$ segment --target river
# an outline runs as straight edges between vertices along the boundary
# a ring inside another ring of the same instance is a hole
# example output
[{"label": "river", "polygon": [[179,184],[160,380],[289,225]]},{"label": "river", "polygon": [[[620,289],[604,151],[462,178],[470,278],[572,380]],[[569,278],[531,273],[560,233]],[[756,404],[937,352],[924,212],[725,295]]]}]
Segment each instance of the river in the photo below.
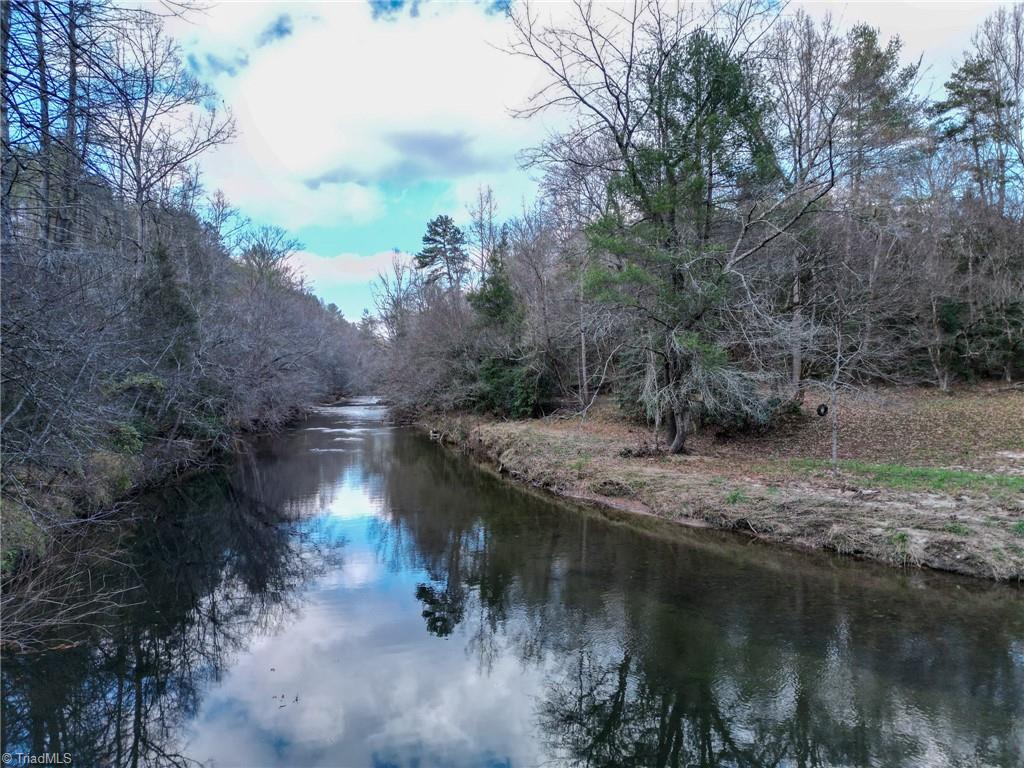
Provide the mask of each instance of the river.
[{"label": "river", "polygon": [[782,550],[725,534],[572,509],[510,485],[412,431],[388,425],[383,407],[359,403],[321,410],[286,433],[259,441],[232,468],[205,474],[147,498],[146,521],[133,528],[117,558],[97,568],[97,584],[124,589],[105,614],[54,637],[67,637],[57,650],[5,656],[2,676],[4,753],[70,752],[73,766],[312,766],[422,768],[437,766],[1000,766],[1024,766],[1024,600],[1019,589]]}]

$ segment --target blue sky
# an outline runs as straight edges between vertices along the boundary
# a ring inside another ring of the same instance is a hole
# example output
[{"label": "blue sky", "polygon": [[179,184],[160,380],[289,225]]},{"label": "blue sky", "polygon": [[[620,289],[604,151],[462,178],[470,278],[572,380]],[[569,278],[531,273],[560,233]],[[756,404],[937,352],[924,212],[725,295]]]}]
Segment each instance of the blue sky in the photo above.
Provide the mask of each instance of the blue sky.
[{"label": "blue sky", "polygon": [[[206,187],[220,190],[254,221],[284,226],[305,245],[294,259],[317,293],[355,319],[372,304],[370,285],[378,271],[388,268],[395,249],[408,254],[417,251],[427,220],[442,212],[465,224],[468,206],[482,184],[493,187],[502,217],[512,217],[534,198],[537,186],[517,160],[520,151],[540,142],[559,118],[520,120],[510,114],[544,83],[544,73],[529,61],[503,53],[510,32],[501,1],[461,2],[377,0],[345,3],[223,2],[171,25],[195,72],[215,87],[238,122],[239,139],[202,159]],[[830,11],[844,27],[862,19],[904,39],[907,60],[923,55],[929,67],[921,88],[939,90],[977,25],[995,3],[844,2],[800,4],[816,17]],[[554,14],[568,6],[548,6]]]}]

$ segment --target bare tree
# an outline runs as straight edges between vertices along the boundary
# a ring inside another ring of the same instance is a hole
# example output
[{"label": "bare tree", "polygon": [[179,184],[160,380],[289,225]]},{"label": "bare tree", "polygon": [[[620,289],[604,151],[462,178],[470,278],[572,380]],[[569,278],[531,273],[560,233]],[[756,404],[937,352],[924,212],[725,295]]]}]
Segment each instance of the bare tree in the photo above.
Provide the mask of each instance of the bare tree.
[{"label": "bare tree", "polygon": [[233,120],[209,107],[216,95],[187,71],[183,64],[177,43],[166,34],[159,19],[142,12],[128,16],[122,34],[115,39],[111,54],[111,65],[104,73],[105,96],[116,108],[106,113],[97,129],[108,179],[135,208],[137,215],[137,242],[139,254],[144,254],[146,245],[146,215],[149,207],[160,201],[159,191],[185,171],[196,157],[215,146],[231,139],[235,132]]}]

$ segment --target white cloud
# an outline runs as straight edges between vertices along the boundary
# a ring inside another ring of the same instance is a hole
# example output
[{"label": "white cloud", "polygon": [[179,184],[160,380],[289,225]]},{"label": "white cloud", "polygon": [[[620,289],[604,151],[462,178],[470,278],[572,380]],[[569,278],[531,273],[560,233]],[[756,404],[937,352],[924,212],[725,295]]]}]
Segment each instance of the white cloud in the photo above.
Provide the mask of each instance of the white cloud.
[{"label": "white cloud", "polygon": [[[515,169],[515,152],[540,140],[544,126],[536,121],[515,120],[509,110],[523,103],[539,82],[539,72],[526,61],[500,51],[507,41],[509,26],[501,15],[487,15],[478,6],[442,3],[421,6],[418,16],[402,13],[391,20],[373,20],[368,3],[319,4],[225,3],[209,9],[192,23],[178,22],[175,30],[204,72],[211,77],[225,101],[233,109],[239,128],[238,140],[211,153],[203,165],[210,187],[222,188],[231,200],[252,216],[290,228],[308,225],[333,226],[347,221],[370,222],[384,213],[386,202],[379,183],[398,168],[432,174],[448,182],[472,172],[472,162],[497,173]],[[284,12],[290,14],[292,33],[259,48],[256,44],[262,32]],[[224,58],[246,56],[249,63],[232,74],[202,69],[206,53]],[[410,142],[422,138],[422,162],[410,168]],[[465,146],[449,146],[458,137]]]},{"label": "white cloud", "polygon": [[[479,6],[466,3],[422,3],[416,16],[404,11],[389,20],[373,19],[368,2],[319,4],[221,3],[188,21],[174,21],[174,29],[203,68],[208,53],[221,60],[246,61],[235,73],[206,71],[236,115],[240,134],[235,142],[212,153],[203,163],[210,186],[220,188],[250,215],[291,228],[374,221],[385,213],[387,201],[379,183],[386,178],[402,178],[401,170],[444,176],[446,159],[451,163],[447,180],[464,189],[476,186],[476,179],[516,175],[515,151],[537,144],[547,130],[543,120],[516,120],[510,114],[546,81],[542,71],[526,59],[505,54],[511,28],[500,14],[484,14]],[[903,38],[908,61],[924,53],[929,87],[940,88],[975,27],[996,3],[799,2],[816,17],[830,11],[846,28],[860,19]],[[260,46],[261,35],[286,13],[291,33]],[[408,137],[420,134],[422,151],[437,155],[416,157]],[[465,146],[445,146],[441,140],[462,137]],[[550,5],[543,10],[558,16],[568,11]]]},{"label": "white cloud", "polygon": [[375,280],[378,274],[390,272],[395,258],[407,262],[411,257],[407,254],[386,251],[367,256],[351,253],[344,253],[333,256],[323,256],[306,251],[299,251],[291,256],[290,262],[307,280],[317,286],[334,283],[343,283],[360,284]]},{"label": "white cloud", "polygon": [[412,258],[409,254],[391,251],[385,251],[366,256],[353,253],[343,253],[332,256],[324,256],[307,251],[299,251],[292,255],[290,263],[303,277],[316,294],[326,302],[336,304],[348,319],[358,319],[364,309],[373,310],[373,303],[371,285],[377,282],[378,274],[391,274],[393,261],[397,258],[401,262],[408,263]]}]

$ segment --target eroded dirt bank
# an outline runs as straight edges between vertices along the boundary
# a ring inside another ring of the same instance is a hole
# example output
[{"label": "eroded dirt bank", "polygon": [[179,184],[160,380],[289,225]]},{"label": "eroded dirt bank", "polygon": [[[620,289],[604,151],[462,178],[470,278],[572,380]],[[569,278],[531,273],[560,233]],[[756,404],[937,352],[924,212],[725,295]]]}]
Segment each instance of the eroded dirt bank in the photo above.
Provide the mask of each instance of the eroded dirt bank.
[{"label": "eroded dirt bank", "polygon": [[419,423],[432,436],[469,454],[515,480],[562,497],[640,514],[649,514],[688,525],[724,529],[798,548],[834,551],[900,567],[924,567],[988,579],[1024,582],[1024,497],[1017,473],[995,474],[958,469],[932,470],[925,476],[884,473],[875,477],[856,462],[837,477],[817,460],[756,456],[741,461],[728,450],[686,456],[646,455],[637,430],[608,414],[587,418],[497,422],[469,415],[437,417]]}]

